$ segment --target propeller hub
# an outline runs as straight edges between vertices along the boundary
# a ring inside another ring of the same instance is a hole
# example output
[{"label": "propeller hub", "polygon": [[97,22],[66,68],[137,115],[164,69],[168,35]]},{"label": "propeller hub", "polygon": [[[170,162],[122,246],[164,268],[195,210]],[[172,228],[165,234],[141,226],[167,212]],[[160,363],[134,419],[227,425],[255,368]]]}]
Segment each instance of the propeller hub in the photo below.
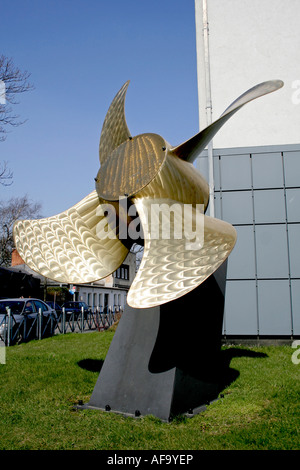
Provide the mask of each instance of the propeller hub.
[{"label": "propeller hub", "polygon": [[159,171],[166,158],[168,145],[162,137],[156,134],[146,133],[129,139],[117,147],[104,162],[101,166],[96,179],[96,189],[99,196],[106,200],[112,201],[117,200],[121,197],[129,197],[136,194],[153,180]]}]

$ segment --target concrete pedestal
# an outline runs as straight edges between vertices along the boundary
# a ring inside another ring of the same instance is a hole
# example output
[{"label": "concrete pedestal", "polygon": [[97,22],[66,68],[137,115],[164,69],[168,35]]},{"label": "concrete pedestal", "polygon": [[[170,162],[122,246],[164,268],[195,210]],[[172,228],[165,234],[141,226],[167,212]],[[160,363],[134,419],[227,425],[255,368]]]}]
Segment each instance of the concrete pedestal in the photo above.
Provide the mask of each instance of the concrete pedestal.
[{"label": "concrete pedestal", "polygon": [[183,297],[158,307],[147,309],[134,309],[127,306],[122,316],[89,402],[84,408],[95,408],[134,416],[153,415],[168,422],[173,416],[186,413],[191,416],[199,411],[218,396],[220,371],[220,357],[224,302],[226,271],[226,261],[218,271],[197,288]]}]

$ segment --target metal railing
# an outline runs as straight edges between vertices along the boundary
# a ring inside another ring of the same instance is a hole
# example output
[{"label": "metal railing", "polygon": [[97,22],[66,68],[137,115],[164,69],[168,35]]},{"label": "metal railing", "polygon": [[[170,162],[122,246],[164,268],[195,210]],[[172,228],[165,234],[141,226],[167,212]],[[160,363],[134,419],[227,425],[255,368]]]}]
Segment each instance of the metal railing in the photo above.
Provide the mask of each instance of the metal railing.
[{"label": "metal railing", "polygon": [[41,308],[37,314],[31,315],[14,315],[9,309],[0,321],[0,341],[7,346],[18,343],[28,341],[32,339],[40,339],[59,334],[65,334],[71,332],[80,332],[96,330],[97,331],[102,331],[107,329],[120,318],[121,313],[119,309],[109,309],[105,312],[98,308],[92,310],[86,311],[82,308],[80,312],[67,313],[64,307],[61,312],[57,316],[51,315],[46,316],[41,313]]},{"label": "metal railing", "polygon": [[81,332],[91,330],[96,330],[101,331],[106,329],[110,327],[119,317],[120,313],[115,310],[107,309],[106,312],[98,308],[93,310],[91,309],[87,312],[82,307],[80,313],[73,312],[69,314],[66,311],[64,307],[61,312],[58,316],[55,330],[55,334],[64,334],[68,332]]}]

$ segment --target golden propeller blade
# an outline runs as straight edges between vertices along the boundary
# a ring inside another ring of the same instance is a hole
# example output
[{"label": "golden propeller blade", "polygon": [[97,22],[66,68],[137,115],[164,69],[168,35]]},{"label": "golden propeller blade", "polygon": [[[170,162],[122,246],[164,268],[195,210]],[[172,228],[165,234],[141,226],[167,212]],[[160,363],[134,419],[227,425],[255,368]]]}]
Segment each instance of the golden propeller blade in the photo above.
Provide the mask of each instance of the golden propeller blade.
[{"label": "golden propeller blade", "polygon": [[164,232],[164,223],[156,216],[150,223],[147,218],[152,207],[160,206],[159,201],[167,201],[162,216],[163,220],[168,215],[170,203],[176,208],[173,221],[172,230],[181,231],[184,225],[180,215],[186,207],[194,206],[192,218],[197,218],[197,205],[202,207],[203,215],[208,204],[209,194],[208,184],[191,163],[201,147],[206,144],[229,117],[249,101],[278,88],[283,82],[271,81],[257,86],[245,93],[228,108],[220,119],[192,139],[178,147],[173,148],[158,134],[144,134],[136,136],[124,142],[114,149],[101,166],[97,178],[96,189],[100,197],[106,200],[115,201],[124,196],[129,198],[135,204],[142,223],[144,238],[144,253],[141,264],[127,298],[129,305],[136,308],[153,307],[177,298],[185,294],[199,285],[209,276],[226,260],[234,246],[236,239],[236,232],[231,224],[204,216],[200,235],[203,234],[203,241],[201,245],[196,236],[196,249],[188,249],[190,234],[188,230],[181,237],[175,236],[168,238],[163,235],[153,236],[153,227]]},{"label": "golden propeller blade", "polygon": [[138,212],[142,226],[144,237],[144,253],[139,269],[128,294],[127,301],[129,305],[135,308],[147,308],[157,306],[180,297],[199,285],[209,276],[226,260],[234,246],[236,239],[236,231],[230,224],[204,215],[208,200],[208,188],[207,184],[199,172],[191,164],[168,152],[167,146],[165,158],[156,175],[145,187],[140,190],[131,198]]},{"label": "golden propeller blade", "polygon": [[128,80],[122,87],[113,100],[106,115],[103,125],[101,133],[99,147],[99,155],[100,163],[103,164],[113,150],[116,148],[130,137],[130,133],[127,126],[125,115],[125,98],[129,83]]},{"label": "golden propeller blade", "polygon": [[[236,231],[232,225],[220,220],[205,216],[200,208],[189,206],[170,199],[158,199],[138,198],[134,201],[143,226],[144,236],[144,253],[140,267],[128,293],[127,302],[132,308],[150,308],[178,298],[186,294],[198,286],[214,272],[228,257],[236,242]],[[196,229],[192,225],[196,225]]]},{"label": "golden propeller blade", "polygon": [[170,151],[174,154],[183,159],[190,162],[193,162],[205,148],[215,135],[227,121],[231,117],[247,103],[257,98],[277,90],[285,84],[280,80],[271,80],[257,85],[247,91],[234,101],[224,112],[221,117],[199,133],[192,137],[192,138],[176,147],[172,148]]},{"label": "golden propeller blade", "polygon": [[171,197],[182,202],[194,202],[203,203],[206,207],[208,203],[209,189],[207,182],[191,163],[185,161],[170,152],[170,146],[160,135],[147,133],[136,136],[121,145],[111,153],[110,158],[105,161],[98,173],[96,187],[99,197],[109,201],[116,201],[120,198],[136,196],[143,190],[143,195],[153,198],[167,198]]},{"label": "golden propeller blade", "polygon": [[[14,227],[14,236],[16,248],[27,265],[42,275],[59,282],[74,283],[87,283],[106,277],[121,265],[136,238],[132,236],[125,240],[121,233],[121,221],[130,235],[131,217],[123,212],[120,201],[129,202],[131,208],[136,206],[143,228],[145,249],[141,265],[128,295],[128,303],[135,308],[151,307],[176,299],[198,286],[222,264],[233,249],[236,239],[235,229],[228,223],[204,215],[209,199],[209,190],[207,182],[191,163],[226,121],[247,102],[279,88],[284,84],[280,81],[269,81],[254,87],[232,103],[218,120],[188,141],[177,147],[172,147],[159,135],[150,133],[131,137],[125,119],[125,97],[129,82],[125,83],[112,102],[104,121],[99,145],[100,167],[96,180],[96,190],[70,209],[55,216],[38,220],[17,221]],[[118,216],[114,219],[106,212],[108,201]],[[155,211],[161,209],[161,220]],[[172,205],[172,218],[169,212]]]},{"label": "golden propeller blade", "polygon": [[71,208],[57,215],[43,219],[18,221],[14,224],[14,240],[16,249],[26,264],[34,271],[50,279],[63,283],[86,283],[95,281],[105,277],[114,272],[122,263],[129,251],[116,236],[116,229],[105,215],[106,203],[101,204],[97,192],[95,190]]}]

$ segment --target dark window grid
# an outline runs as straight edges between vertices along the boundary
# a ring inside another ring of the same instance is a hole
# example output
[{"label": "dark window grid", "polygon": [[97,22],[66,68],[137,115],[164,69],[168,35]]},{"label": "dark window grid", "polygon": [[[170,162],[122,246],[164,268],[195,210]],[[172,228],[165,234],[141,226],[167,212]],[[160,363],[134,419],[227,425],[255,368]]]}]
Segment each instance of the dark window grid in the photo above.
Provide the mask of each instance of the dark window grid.
[{"label": "dark window grid", "polygon": [[115,278],[120,279],[129,280],[129,267],[126,265],[122,265],[121,267],[116,270],[115,274]]},{"label": "dark window grid", "polygon": [[[257,334],[259,337],[259,313],[258,290],[258,281],[272,279],[270,278],[259,278],[257,272],[257,254],[256,231],[255,227],[259,225],[285,225],[286,229],[287,245],[288,273],[288,278],[275,278],[278,279],[282,279],[289,280],[290,307],[291,321],[291,334],[293,337],[293,318],[292,295],[292,288],[291,281],[298,278],[291,278],[290,257],[290,251],[288,230],[287,200],[286,191],[287,187],[285,182],[284,155],[281,151],[281,155],[283,178],[283,186],[270,187],[266,188],[254,188],[253,177],[253,163],[252,154],[246,153],[243,155],[249,155],[250,160],[251,182],[251,188],[227,189],[222,189],[222,179],[221,160],[222,156],[218,154],[218,166],[220,189],[214,191],[220,195],[220,203],[221,219],[223,219],[223,203],[222,192],[234,192],[251,191],[252,197],[253,230],[254,234],[254,256],[255,268],[256,294],[256,304]],[[275,190],[277,189],[284,190],[285,222],[269,223],[257,223],[255,220],[255,206],[254,195],[256,191],[266,191]],[[298,189],[300,186],[288,186],[289,189]],[[249,226],[249,224],[233,224],[236,226]],[[234,278],[229,280],[235,280]]]}]

